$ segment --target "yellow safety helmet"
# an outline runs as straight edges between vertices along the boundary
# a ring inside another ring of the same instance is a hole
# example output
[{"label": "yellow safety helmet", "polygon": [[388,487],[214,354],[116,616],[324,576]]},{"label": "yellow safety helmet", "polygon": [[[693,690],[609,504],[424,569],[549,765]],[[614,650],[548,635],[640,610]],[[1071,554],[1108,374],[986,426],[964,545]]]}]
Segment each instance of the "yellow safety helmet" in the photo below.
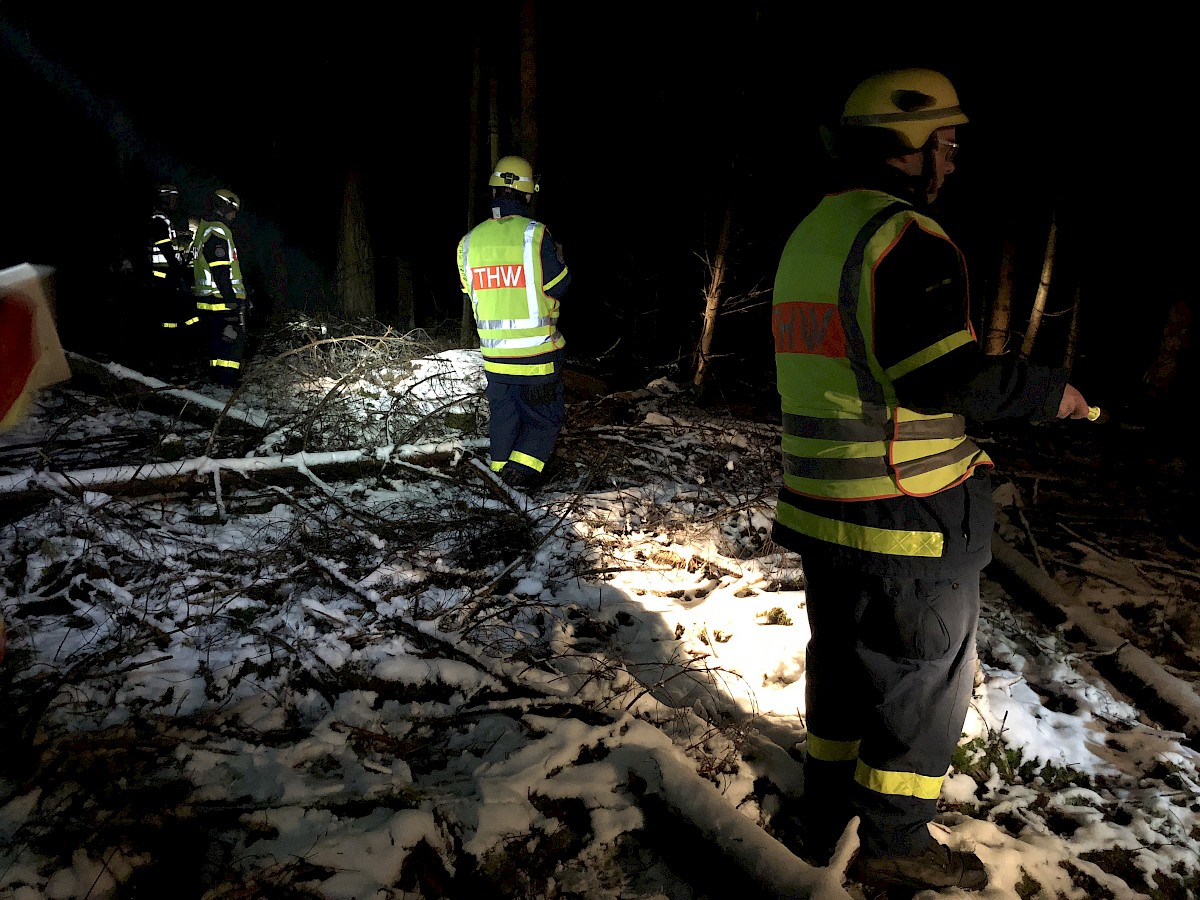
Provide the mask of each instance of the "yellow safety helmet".
[{"label": "yellow safety helmet", "polygon": [[240,199],[234,192],[226,188],[222,188],[215,191],[214,195],[221,200],[229,205],[235,210],[240,209]]},{"label": "yellow safety helmet", "polygon": [[491,187],[510,187],[527,194],[531,194],[539,191],[539,186],[535,181],[530,163],[520,156],[505,156],[498,161],[488,183]]},{"label": "yellow safety helmet", "polygon": [[896,134],[905,146],[913,150],[922,148],[937,128],[967,123],[968,119],[961,110],[957,94],[951,82],[939,72],[922,68],[909,68],[883,72],[867,78],[854,89],[845,104],[840,122],[843,127],[870,127],[886,129]]}]

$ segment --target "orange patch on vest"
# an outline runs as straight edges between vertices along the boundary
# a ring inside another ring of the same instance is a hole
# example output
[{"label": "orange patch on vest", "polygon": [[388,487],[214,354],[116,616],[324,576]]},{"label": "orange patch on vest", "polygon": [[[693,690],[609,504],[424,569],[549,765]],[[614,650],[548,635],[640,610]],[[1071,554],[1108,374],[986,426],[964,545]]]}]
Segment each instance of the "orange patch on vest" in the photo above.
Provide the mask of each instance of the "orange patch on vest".
[{"label": "orange patch on vest", "polygon": [[846,338],[838,309],[831,304],[792,301],[776,304],[772,310],[772,325],[776,353],[799,353],[838,358],[846,357]]},{"label": "orange patch on vest", "polygon": [[509,266],[496,265],[476,268],[472,269],[472,286],[474,290],[500,289],[507,288],[524,288],[526,283],[524,265]]}]

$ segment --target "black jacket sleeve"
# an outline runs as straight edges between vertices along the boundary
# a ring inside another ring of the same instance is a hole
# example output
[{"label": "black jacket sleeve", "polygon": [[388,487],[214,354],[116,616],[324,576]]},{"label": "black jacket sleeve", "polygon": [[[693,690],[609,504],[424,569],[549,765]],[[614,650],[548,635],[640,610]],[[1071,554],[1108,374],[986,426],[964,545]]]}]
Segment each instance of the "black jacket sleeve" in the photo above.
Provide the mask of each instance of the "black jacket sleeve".
[{"label": "black jacket sleeve", "polygon": [[[879,264],[875,274],[875,354],[885,370],[925,353],[941,341],[955,342],[970,325],[967,276],[954,245],[939,235],[925,231],[913,223]],[[902,367],[904,371],[893,380],[901,404],[927,414],[947,412],[958,413],[971,422],[984,424],[1006,419],[1041,420],[1055,418],[1068,379],[1065,370],[1030,364],[1014,354],[988,357],[974,338],[922,364]]]},{"label": "black jacket sleeve", "polygon": [[557,299],[561,298],[566,292],[571,280],[571,273],[566,263],[562,249],[551,236],[548,227],[544,233],[544,237],[541,248],[541,258],[544,282],[550,286],[545,289],[546,294]]}]

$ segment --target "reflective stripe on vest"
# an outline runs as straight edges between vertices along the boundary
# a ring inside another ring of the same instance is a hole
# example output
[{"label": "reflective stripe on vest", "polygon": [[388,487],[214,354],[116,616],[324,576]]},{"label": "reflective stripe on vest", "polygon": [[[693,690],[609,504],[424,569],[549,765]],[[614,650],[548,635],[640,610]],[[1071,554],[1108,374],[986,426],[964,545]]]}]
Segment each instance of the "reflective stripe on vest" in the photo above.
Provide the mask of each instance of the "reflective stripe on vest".
[{"label": "reflective stripe on vest", "polygon": [[781,499],[776,503],[775,518],[779,523],[795,532],[819,540],[863,551],[898,556],[940,558],[944,551],[944,535],[940,532],[894,530],[856,524],[817,515],[791,505]]},{"label": "reflective stripe on vest", "polygon": [[174,245],[177,235],[169,217],[159,211],[151,214],[151,220],[160,220],[168,232],[168,237],[155,241],[150,250],[150,258],[152,273],[156,277],[167,278],[166,270],[169,266],[169,260],[165,250],[173,254],[175,250]]},{"label": "reflective stripe on vest", "polygon": [[[885,193],[870,191],[854,191],[827,197],[793,233],[781,260],[774,291],[773,316],[778,385],[783,409],[783,480],[788,489],[812,497],[850,501],[934,494],[968,478],[975,467],[992,463],[966,436],[963,418],[951,414],[925,415],[898,405],[893,380],[975,339],[966,320],[962,331],[939,341],[884,371],[873,351],[874,270],[908,227],[920,227],[949,241],[936,223]],[[844,523],[831,521],[833,526],[806,520],[809,527],[795,528],[804,534],[833,532],[837,542],[867,548],[893,541],[870,533],[848,534]],[[899,548],[876,550],[923,556],[928,552],[929,541],[900,532]]]},{"label": "reflective stripe on vest", "polygon": [[513,362],[500,362],[485,357],[483,361],[484,371],[501,374],[527,376],[550,375],[554,374],[554,362],[549,362],[530,364],[525,364]]},{"label": "reflective stripe on vest", "polygon": [[464,288],[469,293],[486,370],[513,374],[546,374],[553,371],[552,365],[522,366],[516,359],[544,354],[563,347],[566,343],[557,329],[558,303],[544,293],[540,253],[546,227],[541,223],[518,215],[482,222],[461,240],[459,250],[459,265]]}]

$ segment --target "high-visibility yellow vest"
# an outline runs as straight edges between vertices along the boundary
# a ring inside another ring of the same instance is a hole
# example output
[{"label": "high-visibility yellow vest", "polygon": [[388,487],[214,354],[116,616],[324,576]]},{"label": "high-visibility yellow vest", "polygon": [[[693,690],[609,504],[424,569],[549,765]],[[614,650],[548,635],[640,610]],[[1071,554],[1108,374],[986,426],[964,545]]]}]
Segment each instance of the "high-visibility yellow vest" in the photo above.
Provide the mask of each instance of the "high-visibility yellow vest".
[{"label": "high-visibility yellow vest", "polygon": [[[962,331],[937,341],[885,370],[876,357],[874,337],[874,274],[878,264],[907,228],[920,228],[952,243],[937,223],[884,192],[856,190],[825,197],[815,210],[800,223],[785,246],[774,285],[772,318],[778,386],[783,414],[783,482],[790,491],[816,498],[845,501],[933,495],[965,480],[978,466],[991,466],[991,459],[965,436],[965,421],[957,414],[923,414],[899,405],[893,381],[976,339],[965,310]],[[830,522],[798,515],[790,525],[800,532],[840,543],[866,545],[862,539],[828,537]]]},{"label": "high-visibility yellow vest", "polygon": [[[224,223],[217,221],[201,221],[198,225],[194,240],[193,281],[193,294],[197,299],[197,307],[209,311],[221,311],[233,308],[221,300],[210,302],[205,298],[221,298],[221,292],[213,276],[212,268],[228,265],[233,289],[238,299],[246,299],[246,293],[231,229]],[[227,241],[230,251],[230,259],[212,261],[205,259],[203,252],[204,244],[215,234]]]},{"label": "high-visibility yellow vest", "polygon": [[565,270],[549,284],[543,285],[541,250],[546,230],[544,223],[521,216],[508,216],[483,221],[464,236],[458,244],[459,275],[464,291],[469,295],[476,323],[485,370],[520,375],[551,374],[552,368],[547,365],[524,367],[519,359],[545,354],[562,348],[566,344],[557,327],[560,308],[558,300],[544,293],[565,275]]}]

